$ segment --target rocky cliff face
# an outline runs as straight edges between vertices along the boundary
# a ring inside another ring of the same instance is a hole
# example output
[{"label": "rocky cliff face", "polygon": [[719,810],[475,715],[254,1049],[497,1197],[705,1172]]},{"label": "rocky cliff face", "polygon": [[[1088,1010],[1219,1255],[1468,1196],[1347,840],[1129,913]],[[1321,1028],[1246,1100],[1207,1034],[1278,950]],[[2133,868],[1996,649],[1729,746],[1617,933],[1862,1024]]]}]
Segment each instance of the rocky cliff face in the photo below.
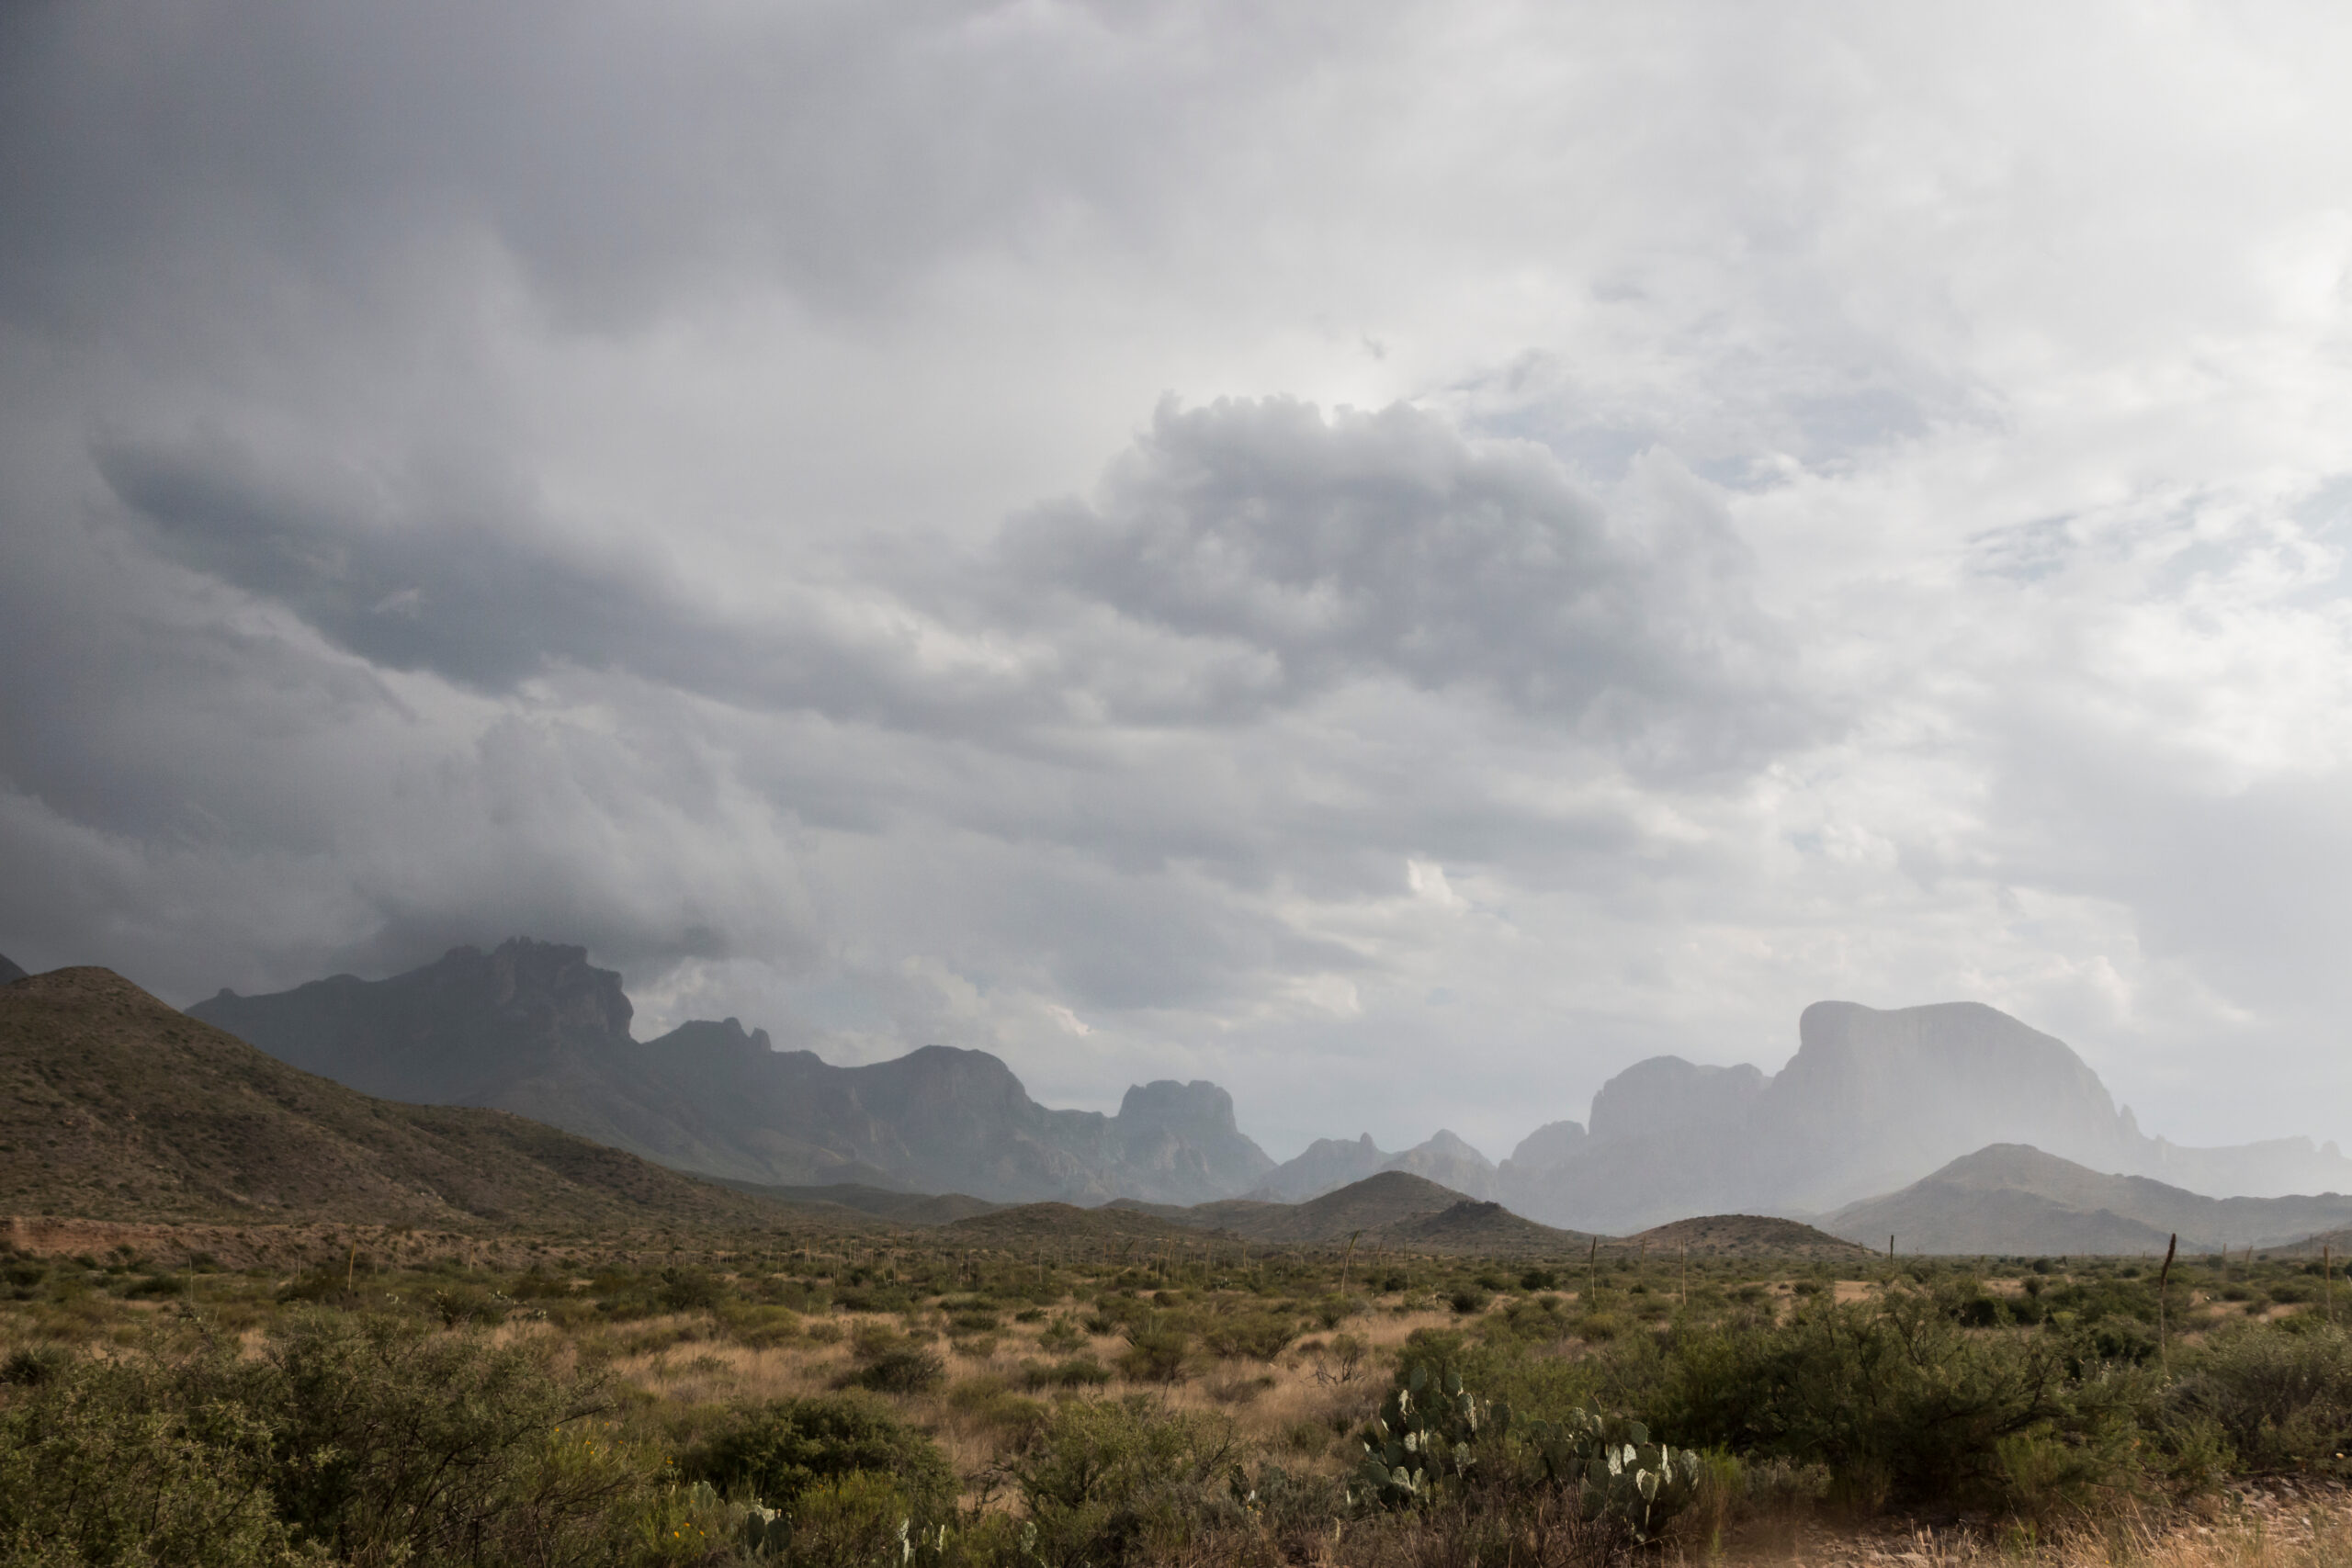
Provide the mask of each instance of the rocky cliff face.
[{"label": "rocky cliff face", "polygon": [[1994,1144],[2023,1144],[2098,1170],[2144,1175],[2221,1196],[2352,1189],[2352,1161],[2300,1139],[2230,1149],[2188,1150],[2143,1135],[2086,1063],[2064,1043],[1981,1003],[1951,1003],[1888,1011],[1835,1000],[1815,1004],[1801,1016],[1799,1051],[1777,1076],[1749,1066],[1707,1067],[1667,1056],[1638,1063],[1607,1083],[1595,1098],[1589,1138],[1545,1145],[1544,1162],[1513,1158],[1500,1171],[1499,1198],[1522,1213],[1549,1224],[1626,1233],[1694,1213],[1733,1212],[1813,1215],[1898,1189],[1945,1164]]},{"label": "rocky cliff face", "polygon": [[931,1045],[893,1061],[844,1069],[806,1052],[775,1053],[764,1032],[746,1032],[737,1020],[694,1021],[647,1043],[631,1036],[632,1010],[616,973],[589,965],[584,949],[514,940],[488,953],[461,947],[432,965],[377,983],[342,976],[273,996],[243,998],[226,992],[188,1010],[288,1063],[384,1097],[417,1102],[497,1106],[684,1169],[780,1185],[858,1181],[1008,1201],[1137,1199],[1186,1204],[1236,1195],[1263,1179],[1273,1163],[1235,1126],[1230,1097],[1212,1084],[1152,1084],[1131,1090],[1118,1117],[1038,1106],[1002,1061],[986,1053]]}]

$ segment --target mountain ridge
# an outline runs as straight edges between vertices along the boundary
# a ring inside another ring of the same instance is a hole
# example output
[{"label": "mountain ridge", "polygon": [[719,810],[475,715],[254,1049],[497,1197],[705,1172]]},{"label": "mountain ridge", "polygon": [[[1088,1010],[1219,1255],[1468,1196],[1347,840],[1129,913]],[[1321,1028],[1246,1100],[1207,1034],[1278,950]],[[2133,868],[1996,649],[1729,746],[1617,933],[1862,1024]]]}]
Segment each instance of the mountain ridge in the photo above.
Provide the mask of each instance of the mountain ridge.
[{"label": "mountain ridge", "polygon": [[54,970],[0,988],[0,1208],[119,1221],[350,1221],[447,1225],[774,1224],[784,1211],[567,1133],[495,1110],[413,1106],[378,1099],[283,1064],[223,1032],[175,1010],[109,970],[86,967]]},{"label": "mountain ridge", "polygon": [[1235,1124],[1230,1096],[1212,1083],[1160,1081],[1130,1089],[1118,1115],[1048,1109],[1033,1101],[1008,1066],[989,1053],[932,1044],[888,1061],[842,1068],[805,1051],[775,1052],[764,1031],[745,1031],[738,1020],[690,1021],[650,1042],[636,1042],[619,975],[590,965],[584,948],[513,939],[490,953],[458,947],[435,963],[377,982],[342,976],[262,998],[224,991],[187,1010],[293,1065],[390,1099],[503,1108],[671,1166],[774,1187],[849,1183],[968,1194],[995,1202],[1141,1197],[1198,1202],[1253,1187],[1274,1165]]},{"label": "mountain ridge", "polygon": [[1896,1191],[1846,1206],[1820,1221],[1830,1233],[1867,1245],[1882,1245],[1889,1233],[1906,1249],[1950,1254],[2035,1254],[2161,1253],[2175,1234],[2188,1252],[2288,1246],[2352,1225],[2352,1197],[2334,1192],[2268,1198],[2211,1198],[2140,1175],[2104,1173],[2023,1144],[1989,1145]]}]

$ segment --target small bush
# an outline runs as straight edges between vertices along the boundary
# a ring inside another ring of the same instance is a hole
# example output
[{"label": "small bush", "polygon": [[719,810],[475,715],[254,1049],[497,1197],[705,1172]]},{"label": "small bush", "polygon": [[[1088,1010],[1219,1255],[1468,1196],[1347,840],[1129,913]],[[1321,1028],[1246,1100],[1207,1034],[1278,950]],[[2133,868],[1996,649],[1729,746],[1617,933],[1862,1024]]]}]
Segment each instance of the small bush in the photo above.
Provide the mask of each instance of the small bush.
[{"label": "small bush", "polygon": [[869,1358],[851,1376],[852,1384],[873,1392],[905,1394],[927,1393],[943,1385],[946,1376],[943,1359],[933,1349],[905,1343],[879,1351]]},{"label": "small bush", "polygon": [[1239,1452],[1233,1423],[1219,1416],[1172,1412],[1144,1395],[1121,1401],[1071,1402],[1061,1406],[1027,1452],[1005,1467],[1036,1529],[1035,1554],[1052,1568],[1073,1564],[1117,1565],[1150,1552],[1172,1553],[1207,1527],[1238,1520],[1241,1508],[1227,1481]]},{"label": "small bush", "polygon": [[1027,1362],[1023,1365],[1021,1375],[1023,1385],[1031,1389],[1073,1389],[1098,1386],[1111,1381],[1112,1371],[1091,1356],[1080,1356],[1048,1364]]},{"label": "small bush", "polygon": [[2312,1468],[2352,1470],[2337,1457],[2352,1450],[2352,1337],[2333,1325],[2289,1336],[2249,1326],[2218,1335],[2185,1371],[2165,1402],[2173,1419],[2211,1418],[2243,1461],[2263,1469]]},{"label": "small bush", "polygon": [[1180,1381],[1187,1371],[1190,1349],[1190,1336],[1174,1325],[1157,1325],[1130,1330],[1127,1348],[1118,1356],[1119,1371],[1132,1381],[1167,1383]]},{"label": "small bush", "polygon": [[1229,1359],[1274,1360],[1297,1335],[1297,1322],[1285,1314],[1261,1312],[1214,1319],[1200,1333],[1203,1346],[1216,1355]]},{"label": "small bush", "polygon": [[791,1511],[814,1486],[860,1472],[883,1477],[922,1515],[933,1515],[952,1505],[956,1484],[954,1472],[934,1443],[879,1402],[859,1394],[782,1400],[741,1411],[712,1438],[687,1455],[685,1469],[730,1495],[754,1496],[769,1506]]}]

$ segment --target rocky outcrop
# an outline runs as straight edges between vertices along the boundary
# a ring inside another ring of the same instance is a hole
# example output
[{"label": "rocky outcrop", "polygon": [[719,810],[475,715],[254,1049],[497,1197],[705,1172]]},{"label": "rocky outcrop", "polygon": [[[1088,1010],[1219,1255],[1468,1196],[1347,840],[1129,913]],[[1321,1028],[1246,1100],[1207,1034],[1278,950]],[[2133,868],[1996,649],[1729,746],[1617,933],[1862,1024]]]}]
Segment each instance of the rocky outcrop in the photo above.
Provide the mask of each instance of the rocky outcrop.
[{"label": "rocky outcrop", "polygon": [[1641,1061],[1609,1081],[1594,1098],[1589,1137],[1546,1142],[1543,1161],[1513,1159],[1499,1172],[1498,1197],[1524,1214],[1555,1224],[1626,1233],[1689,1214],[1727,1210],[1807,1217],[1894,1190],[1989,1144],[2023,1144],[2096,1169],[2143,1175],[2222,1196],[2352,1189],[2352,1161],[2300,1139],[2225,1149],[2185,1149],[2143,1134],[2127,1109],[2119,1109],[2095,1072],[2064,1043],[1985,1005],[1967,1001],[1884,1011],[1840,1000],[1812,1005],[1799,1019],[1799,1050],[1777,1076],[1749,1066],[1702,1066],[1670,1056]]},{"label": "rocky outcrop", "polygon": [[767,1035],[731,1020],[692,1021],[650,1043],[632,1038],[632,1009],[616,973],[591,966],[582,948],[514,940],[489,953],[460,947],[433,964],[379,982],[341,976],[273,996],[243,998],[226,991],[189,1010],[282,1060],[373,1094],[413,1102],[497,1106],[684,1169],[775,1186],[857,1182],[1015,1202],[1046,1199],[1097,1202],[1121,1197],[1188,1203],[1236,1195],[1265,1178],[1273,1163],[1236,1127],[1229,1095],[1210,1083],[1157,1083],[1132,1089],[1118,1117],[1036,1104],[1004,1062],[988,1053],[931,1045],[892,1061],[841,1068],[808,1052],[775,1052]]}]

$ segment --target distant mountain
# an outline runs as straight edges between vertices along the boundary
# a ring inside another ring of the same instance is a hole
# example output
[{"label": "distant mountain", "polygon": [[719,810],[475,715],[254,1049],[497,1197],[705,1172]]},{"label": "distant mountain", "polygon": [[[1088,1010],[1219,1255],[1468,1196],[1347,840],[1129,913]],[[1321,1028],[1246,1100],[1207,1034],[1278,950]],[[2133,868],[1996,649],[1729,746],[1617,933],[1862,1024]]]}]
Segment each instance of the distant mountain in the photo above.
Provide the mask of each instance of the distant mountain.
[{"label": "distant mountain", "polygon": [[736,1020],[689,1022],[648,1043],[631,1036],[632,1009],[616,973],[589,965],[584,949],[514,940],[490,953],[459,947],[436,963],[379,982],[342,976],[275,995],[247,998],[225,991],[188,1010],[293,1065],[376,1095],[423,1103],[498,1106],[672,1166],[746,1182],[782,1186],[857,1183],[1012,1202],[1046,1199],[1095,1202],[1124,1196],[1190,1203],[1245,1191],[1265,1179],[1274,1164],[1236,1127],[1229,1095],[1213,1084],[1160,1082],[1130,1089],[1118,1116],[1038,1106],[1002,1061],[988,1053],[932,1045],[889,1062],[840,1068],[808,1052],[774,1052],[764,1031],[746,1032]]},{"label": "distant mountain", "polygon": [[1279,1166],[1249,1195],[1254,1199],[1284,1203],[1298,1203],[1358,1181],[1384,1168],[1393,1156],[1377,1146],[1368,1133],[1352,1142],[1335,1139],[1318,1139],[1299,1155]]},{"label": "distant mountain", "polygon": [[689,1224],[775,1226],[783,1210],[569,1134],[492,1110],[424,1107],[383,1101],[289,1066],[219,1030],[178,1012],[107,969],[66,967],[0,988],[0,1210],[114,1220],[205,1220],[594,1227]]},{"label": "distant mountain", "polygon": [[1390,1159],[1385,1168],[1419,1176],[1434,1183],[1481,1201],[1493,1201],[1498,1169],[1477,1150],[1451,1132],[1442,1129],[1428,1141]]},{"label": "distant mountain", "polygon": [[1588,1246],[1591,1237],[1544,1226],[1408,1171],[1389,1168],[1298,1204],[1242,1199],[1182,1208],[1165,1205],[1118,1205],[1168,1223],[1272,1245],[1331,1245],[1360,1232],[1361,1247],[1397,1247],[1415,1251],[1562,1255]]},{"label": "distant mountain", "polygon": [[1277,1168],[1249,1195],[1253,1199],[1293,1203],[1306,1201],[1383,1171],[1401,1171],[1419,1176],[1466,1196],[1485,1201],[1495,1198],[1498,1171],[1480,1152],[1450,1131],[1442,1130],[1422,1144],[1394,1155],[1379,1148],[1367,1133],[1352,1143],[1330,1139],[1319,1140],[1292,1160]]},{"label": "distant mountain", "polygon": [[27,976],[28,972],[17,965],[4,955],[0,955],[0,986],[4,986]]},{"label": "distant mountain", "polygon": [[2141,1176],[2104,1174],[2028,1145],[1995,1145],[1962,1157],[1898,1191],[1845,1206],[1823,1220],[1824,1229],[1866,1245],[1883,1247],[1891,1233],[1900,1252],[2014,1255],[2039,1254],[2162,1253],[2173,1234],[2189,1253],[2290,1245],[2352,1225],[2352,1197],[2337,1195],[2213,1199]]},{"label": "distant mountain", "polygon": [[1873,1255],[1872,1249],[1802,1223],[1782,1218],[1737,1214],[1722,1214],[1689,1218],[1656,1227],[1615,1243],[1616,1253],[1632,1245],[1661,1258],[1680,1255],[1702,1258],[1738,1257],[1770,1257],[1867,1262]]},{"label": "distant mountain", "polygon": [[1594,1100],[1589,1134],[1577,1138],[1555,1122],[1498,1171],[1496,1196],[1517,1211],[1551,1224],[1626,1233],[1690,1214],[1747,1209],[1794,1216],[1815,1214],[1896,1189],[1949,1161],[1994,1143],[2026,1143],[2096,1168],[2153,1176],[2220,1194],[2352,1189],[2352,1164],[2335,1148],[2297,1139],[2218,1149],[2188,1149],[2143,1134],[2128,1110],[2119,1110],[2096,1074],[2064,1043],[1981,1003],[1951,1003],[1887,1011],[1837,1001],[1814,1004],[1800,1017],[1800,1050],[1777,1076],[1746,1066],[1718,1068],[1663,1056],[1637,1063],[1605,1084]]}]

